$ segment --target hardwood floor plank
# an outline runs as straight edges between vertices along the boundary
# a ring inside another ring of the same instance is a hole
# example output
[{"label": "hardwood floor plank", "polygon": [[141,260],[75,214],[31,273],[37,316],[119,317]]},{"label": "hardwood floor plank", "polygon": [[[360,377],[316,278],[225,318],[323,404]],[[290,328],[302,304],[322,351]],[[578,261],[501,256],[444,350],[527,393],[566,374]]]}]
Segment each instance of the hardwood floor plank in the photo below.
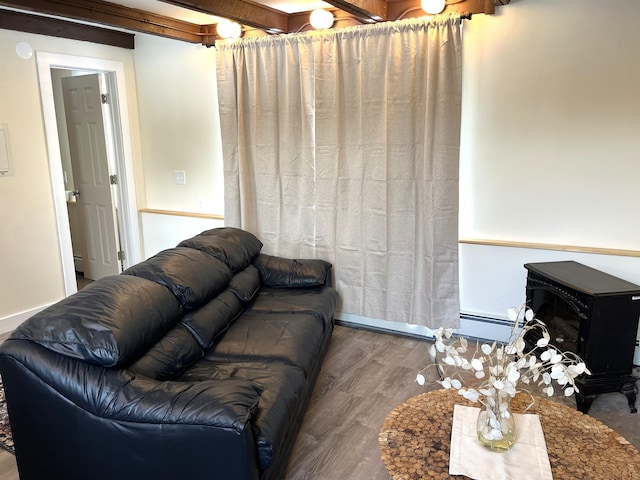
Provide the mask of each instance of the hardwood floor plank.
[{"label": "hardwood floor plank", "polygon": [[10,453],[0,448],[0,480],[19,480],[16,462],[15,457]]},{"label": "hardwood floor plank", "polygon": [[351,328],[336,326],[335,332],[299,435],[293,449],[285,480],[388,480],[389,476],[380,458],[378,436],[382,423],[390,411],[405,400],[427,390],[414,382],[418,369],[412,362],[424,363],[429,344],[427,341]]},{"label": "hardwood floor plank", "polygon": [[[420,386],[415,381],[416,373],[429,362],[428,353],[430,342],[418,339],[340,326],[336,326],[334,334],[325,359],[304,420],[292,452],[284,480],[390,480],[380,457],[378,437],[382,423],[390,411],[409,398],[429,390],[440,388],[434,381],[435,370],[430,371],[428,385]],[[612,393],[598,396],[590,412],[591,415],[608,424],[638,448],[640,444],[640,414],[629,414],[624,395]],[[15,457],[0,449],[0,480],[18,480]],[[570,403],[573,399],[558,399]]]}]

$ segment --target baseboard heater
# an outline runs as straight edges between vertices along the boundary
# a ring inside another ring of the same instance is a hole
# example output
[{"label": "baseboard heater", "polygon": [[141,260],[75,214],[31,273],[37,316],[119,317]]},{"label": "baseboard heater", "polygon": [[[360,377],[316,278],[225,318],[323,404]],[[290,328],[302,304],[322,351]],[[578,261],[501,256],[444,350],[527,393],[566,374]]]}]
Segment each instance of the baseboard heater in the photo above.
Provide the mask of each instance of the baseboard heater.
[{"label": "baseboard heater", "polygon": [[73,258],[74,264],[74,268],[76,272],[81,272],[81,274],[84,270],[83,256],[79,255],[74,255]]},{"label": "baseboard heater", "polygon": [[[512,331],[512,321],[498,318],[462,312],[460,316],[460,328],[457,332],[470,340],[487,341],[507,341]],[[383,333],[398,335],[422,339],[433,339],[433,332],[425,327],[416,332],[415,326],[396,322],[382,321],[349,315],[339,314],[336,320],[336,324],[352,328],[356,328]],[[640,364],[640,341],[636,340],[635,346],[634,365],[637,368]]]}]

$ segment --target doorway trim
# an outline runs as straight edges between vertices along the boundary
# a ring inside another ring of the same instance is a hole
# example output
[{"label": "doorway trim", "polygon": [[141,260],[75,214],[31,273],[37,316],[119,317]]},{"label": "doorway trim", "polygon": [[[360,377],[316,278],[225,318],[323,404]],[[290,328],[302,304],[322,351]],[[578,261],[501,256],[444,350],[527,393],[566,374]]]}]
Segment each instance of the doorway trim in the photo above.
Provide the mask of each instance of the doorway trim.
[{"label": "doorway trim", "polygon": [[36,58],[51,182],[64,284],[65,297],[75,293],[77,288],[65,189],[51,75],[51,68],[94,71],[96,73],[105,73],[108,80],[110,92],[113,96],[114,114],[110,121],[113,133],[113,146],[115,150],[115,166],[119,181],[118,196],[118,219],[122,244],[126,253],[124,268],[142,260],[139,225],[135,190],[133,161],[127,100],[124,63],[116,61],[43,52],[36,52]]}]

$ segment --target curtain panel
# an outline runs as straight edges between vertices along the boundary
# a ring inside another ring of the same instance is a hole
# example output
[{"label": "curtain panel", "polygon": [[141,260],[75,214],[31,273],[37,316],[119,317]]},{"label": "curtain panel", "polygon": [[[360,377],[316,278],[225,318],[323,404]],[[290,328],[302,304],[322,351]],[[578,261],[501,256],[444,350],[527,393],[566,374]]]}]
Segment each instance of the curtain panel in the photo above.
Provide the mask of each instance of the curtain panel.
[{"label": "curtain panel", "polygon": [[300,34],[262,37],[217,45],[217,75],[222,134],[225,183],[225,224],[253,232],[265,243],[264,253],[299,258],[323,258],[333,263],[336,285],[341,297],[341,313],[425,326],[458,325],[459,319],[458,262],[458,169],[461,103],[461,27],[459,14]]}]

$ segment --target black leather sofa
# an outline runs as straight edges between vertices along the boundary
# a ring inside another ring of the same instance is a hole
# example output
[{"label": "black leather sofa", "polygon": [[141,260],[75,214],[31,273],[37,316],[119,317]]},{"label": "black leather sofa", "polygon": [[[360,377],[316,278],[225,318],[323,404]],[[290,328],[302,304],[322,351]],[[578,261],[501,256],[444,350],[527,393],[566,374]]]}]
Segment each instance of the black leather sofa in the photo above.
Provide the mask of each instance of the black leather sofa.
[{"label": "black leather sofa", "polygon": [[331,285],[331,264],[321,260],[292,260],[260,254],[262,244],[254,235],[238,229],[224,228],[206,231],[117,275],[103,279],[27,319],[0,347],[0,371],[4,384],[21,480],[98,480],[281,479],[330,339],[338,297]]}]

